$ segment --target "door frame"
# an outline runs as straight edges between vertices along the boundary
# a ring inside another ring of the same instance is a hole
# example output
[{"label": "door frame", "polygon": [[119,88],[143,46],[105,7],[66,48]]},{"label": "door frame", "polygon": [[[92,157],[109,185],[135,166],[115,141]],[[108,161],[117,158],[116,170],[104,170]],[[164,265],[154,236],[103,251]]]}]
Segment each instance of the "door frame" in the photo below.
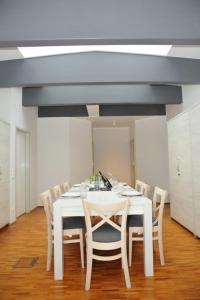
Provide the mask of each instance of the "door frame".
[{"label": "door frame", "polygon": [[[30,211],[30,132],[23,129],[17,126],[15,131],[16,133],[15,146],[15,150],[16,148],[17,132],[19,131],[20,132],[24,134],[25,134],[25,213],[29,213]],[[15,152],[15,167],[16,165],[16,150]],[[16,190],[16,181],[15,183],[15,192]],[[15,205],[16,203],[16,198],[15,200]],[[16,194],[15,195],[16,197]]]}]

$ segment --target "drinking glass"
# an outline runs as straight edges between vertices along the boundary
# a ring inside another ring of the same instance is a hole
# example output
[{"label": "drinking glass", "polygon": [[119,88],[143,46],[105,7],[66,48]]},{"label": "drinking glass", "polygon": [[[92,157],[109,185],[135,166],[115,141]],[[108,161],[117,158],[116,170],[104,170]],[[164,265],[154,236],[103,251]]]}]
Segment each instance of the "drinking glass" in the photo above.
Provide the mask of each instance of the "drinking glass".
[{"label": "drinking glass", "polygon": [[83,199],[85,199],[87,196],[88,187],[87,186],[84,182],[82,185],[81,183],[80,192],[80,197]]}]

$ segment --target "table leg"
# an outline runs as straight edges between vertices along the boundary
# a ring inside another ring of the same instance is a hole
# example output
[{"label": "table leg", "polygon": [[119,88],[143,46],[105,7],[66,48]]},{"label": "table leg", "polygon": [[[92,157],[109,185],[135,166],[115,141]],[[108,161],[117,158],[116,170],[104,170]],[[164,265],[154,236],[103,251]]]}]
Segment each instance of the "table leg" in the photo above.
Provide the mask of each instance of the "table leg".
[{"label": "table leg", "polygon": [[144,216],[144,271],[146,276],[153,276],[154,272],[153,267],[153,248],[152,229],[152,203],[149,201],[145,203]]},{"label": "table leg", "polygon": [[54,279],[57,280],[62,280],[63,278],[63,237],[62,218],[61,211],[59,207],[54,206]]}]

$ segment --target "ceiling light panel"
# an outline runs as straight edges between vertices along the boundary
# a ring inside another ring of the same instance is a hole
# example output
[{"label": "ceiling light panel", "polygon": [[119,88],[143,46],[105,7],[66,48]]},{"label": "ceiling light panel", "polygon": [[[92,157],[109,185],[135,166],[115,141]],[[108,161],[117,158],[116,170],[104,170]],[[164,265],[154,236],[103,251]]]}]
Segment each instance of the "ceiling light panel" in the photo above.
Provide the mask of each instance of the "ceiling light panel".
[{"label": "ceiling light panel", "polygon": [[18,48],[24,58],[35,57],[63,54],[74,53],[86,52],[93,51],[116,52],[125,53],[137,54],[156,55],[166,56],[171,48],[171,45],[91,45],[87,46],[66,46],[32,47],[20,47]]}]

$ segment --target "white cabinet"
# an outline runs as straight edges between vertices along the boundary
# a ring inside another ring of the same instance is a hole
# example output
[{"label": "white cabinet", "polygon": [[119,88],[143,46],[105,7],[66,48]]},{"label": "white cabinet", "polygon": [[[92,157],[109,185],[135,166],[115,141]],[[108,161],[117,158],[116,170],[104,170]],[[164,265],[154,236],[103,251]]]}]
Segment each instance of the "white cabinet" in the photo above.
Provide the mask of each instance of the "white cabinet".
[{"label": "white cabinet", "polygon": [[193,194],[194,204],[193,202],[194,208],[194,234],[200,237],[200,106],[196,106],[190,113],[191,138],[191,153],[192,161],[193,183]]},{"label": "white cabinet", "polygon": [[4,226],[9,223],[9,135],[10,129],[9,125],[1,121],[0,122],[0,228]]},{"label": "white cabinet", "polygon": [[200,107],[199,106],[191,110],[183,113],[168,122],[168,134],[169,156],[170,187],[171,217],[187,228],[198,236],[200,236],[200,162]]}]

